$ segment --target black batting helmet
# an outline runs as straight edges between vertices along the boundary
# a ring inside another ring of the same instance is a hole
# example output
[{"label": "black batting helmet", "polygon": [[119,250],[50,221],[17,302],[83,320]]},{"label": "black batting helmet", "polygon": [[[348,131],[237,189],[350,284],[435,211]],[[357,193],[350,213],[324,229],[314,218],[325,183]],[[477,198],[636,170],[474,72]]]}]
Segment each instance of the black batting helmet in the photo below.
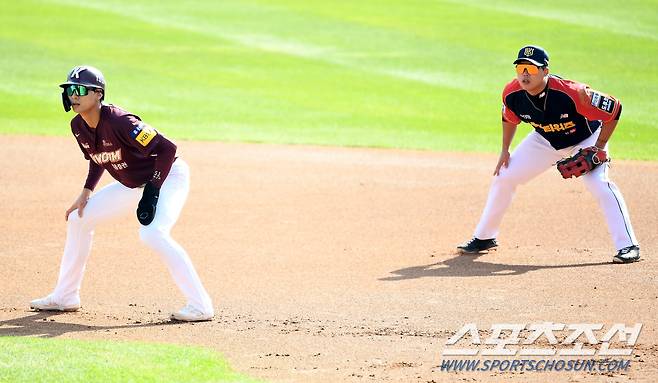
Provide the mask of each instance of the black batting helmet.
[{"label": "black batting helmet", "polygon": [[66,82],[59,85],[60,87],[64,89],[62,93],[62,100],[65,111],[69,111],[71,107],[70,102],[66,94],[66,88],[72,85],[83,85],[91,88],[102,89],[103,96],[101,98],[102,102],[104,99],[106,85],[104,77],[101,71],[96,68],[91,66],[84,65],[82,66],[76,66],[68,73]]}]

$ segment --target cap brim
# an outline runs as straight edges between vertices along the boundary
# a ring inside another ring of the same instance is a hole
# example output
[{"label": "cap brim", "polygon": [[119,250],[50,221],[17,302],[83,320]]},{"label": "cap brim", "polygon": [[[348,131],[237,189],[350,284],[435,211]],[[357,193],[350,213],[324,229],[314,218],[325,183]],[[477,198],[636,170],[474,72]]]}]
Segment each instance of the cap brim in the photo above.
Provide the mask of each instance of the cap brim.
[{"label": "cap brim", "polygon": [[546,64],[538,62],[538,61],[532,59],[526,58],[520,58],[516,60],[515,60],[513,64],[515,65],[519,63],[519,62],[526,61],[530,62],[535,65],[541,67],[546,65]]},{"label": "cap brim", "polygon": [[103,88],[95,84],[86,83],[78,82],[66,82],[61,84],[60,83],[59,87],[64,88],[66,88],[71,85],[82,85],[90,88],[101,89]]}]

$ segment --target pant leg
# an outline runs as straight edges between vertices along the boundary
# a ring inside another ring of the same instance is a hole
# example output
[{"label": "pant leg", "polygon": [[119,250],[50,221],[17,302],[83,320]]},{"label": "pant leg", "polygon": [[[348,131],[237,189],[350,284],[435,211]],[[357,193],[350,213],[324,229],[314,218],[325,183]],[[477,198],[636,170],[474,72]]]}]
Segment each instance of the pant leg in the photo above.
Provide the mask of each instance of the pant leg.
[{"label": "pant leg", "polygon": [[87,261],[90,253],[94,229],[97,224],[125,215],[134,210],[140,195],[138,190],[125,187],[117,182],[108,185],[92,195],[83,211],[83,217],[78,217],[78,209],[71,212],[68,217],[66,241],[57,284],[51,295],[56,302],[63,304],[75,304],[80,302],[79,293]]},{"label": "pant leg", "polygon": [[[589,173],[585,174],[582,178],[587,188],[594,197],[603,211],[607,223],[608,229],[617,250],[633,245],[638,245],[630,220],[630,216],[624,199],[619,189],[609,178],[609,163],[605,163]],[[582,142],[578,147],[587,147],[593,145],[592,141],[591,138]],[[599,133],[597,133],[594,138],[594,143]],[[604,148],[608,153],[608,145]]]},{"label": "pant leg", "polygon": [[140,226],[140,237],[144,243],[157,253],[165,263],[175,282],[186,298],[189,304],[202,311],[210,314],[214,313],[212,302],[201,281],[187,253],[170,235],[170,231],[178,219],[187,198],[189,190],[189,166],[179,157],[174,163],[161,189],[156,212],[153,222],[147,226]]},{"label": "pant leg", "polygon": [[549,142],[534,131],[527,135],[510,156],[509,166],[501,168],[498,176],[494,176],[483,213],[473,235],[480,239],[488,239],[497,237],[502,219],[512,201],[517,186],[527,182],[541,174],[561,158],[561,152],[554,149]]}]

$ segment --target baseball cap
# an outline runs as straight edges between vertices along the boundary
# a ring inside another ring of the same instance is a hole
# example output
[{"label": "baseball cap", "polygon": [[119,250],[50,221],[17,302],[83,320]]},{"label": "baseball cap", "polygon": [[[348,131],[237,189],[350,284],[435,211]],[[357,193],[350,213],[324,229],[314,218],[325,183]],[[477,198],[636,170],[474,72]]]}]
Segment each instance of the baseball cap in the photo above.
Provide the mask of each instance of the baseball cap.
[{"label": "baseball cap", "polygon": [[541,47],[533,45],[529,45],[520,49],[517,58],[514,62],[515,65],[522,61],[528,61],[535,65],[540,66],[548,66],[549,61],[549,57],[547,52]]}]

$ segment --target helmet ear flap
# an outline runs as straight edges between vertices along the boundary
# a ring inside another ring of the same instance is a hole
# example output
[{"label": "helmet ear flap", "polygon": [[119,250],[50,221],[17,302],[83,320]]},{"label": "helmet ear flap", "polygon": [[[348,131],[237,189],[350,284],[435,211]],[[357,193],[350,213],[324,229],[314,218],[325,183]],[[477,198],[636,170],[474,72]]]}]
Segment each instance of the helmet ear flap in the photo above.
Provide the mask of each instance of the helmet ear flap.
[{"label": "helmet ear flap", "polygon": [[67,112],[71,110],[71,103],[69,98],[66,93],[66,89],[65,88],[62,92],[62,101],[65,112]]}]

